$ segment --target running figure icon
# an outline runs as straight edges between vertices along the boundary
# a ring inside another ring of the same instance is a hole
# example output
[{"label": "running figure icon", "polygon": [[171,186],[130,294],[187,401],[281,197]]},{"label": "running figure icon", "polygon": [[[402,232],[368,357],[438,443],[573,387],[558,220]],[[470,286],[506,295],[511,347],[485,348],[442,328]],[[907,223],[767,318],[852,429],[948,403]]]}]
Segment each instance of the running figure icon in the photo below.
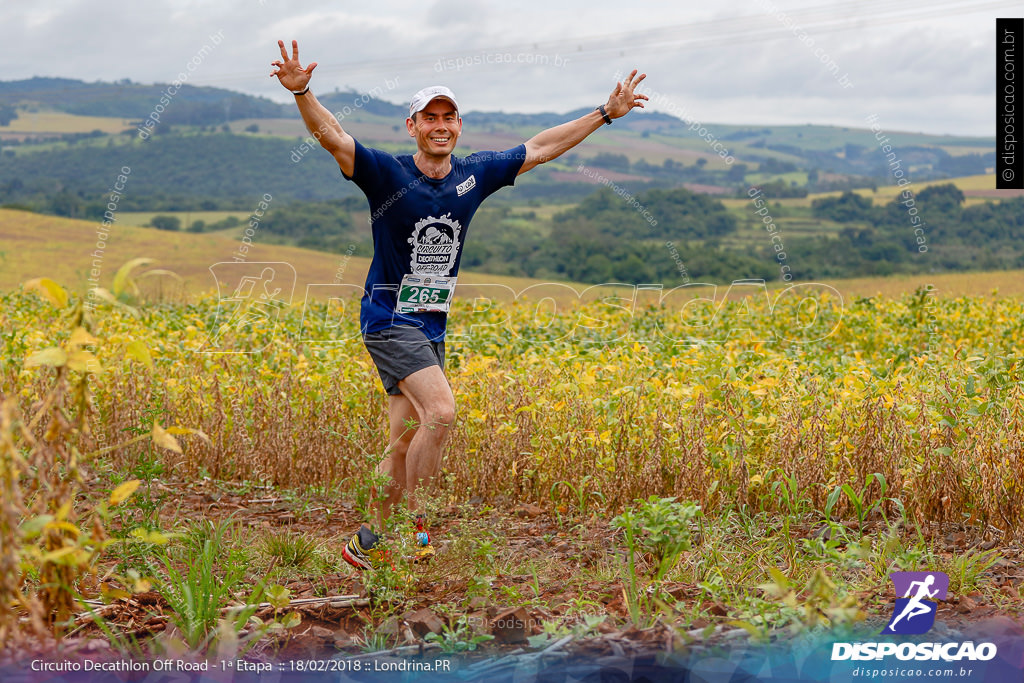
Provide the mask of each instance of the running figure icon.
[{"label": "running figure icon", "polygon": [[896,594],[903,596],[896,599],[892,618],[881,634],[922,634],[930,630],[934,623],[939,600],[945,600],[948,592],[949,576],[941,572],[896,572],[890,575],[896,589]]},{"label": "running figure icon", "polygon": [[[932,608],[922,602],[923,598],[933,598],[938,593],[938,589],[932,590],[928,589],[934,582],[934,575],[929,575],[925,580],[912,582],[907,592],[903,597],[909,599],[904,609],[889,625],[889,629],[895,629],[896,624],[905,617],[909,620],[917,616],[931,612]],[[910,596],[916,585],[918,587],[915,595]]]}]

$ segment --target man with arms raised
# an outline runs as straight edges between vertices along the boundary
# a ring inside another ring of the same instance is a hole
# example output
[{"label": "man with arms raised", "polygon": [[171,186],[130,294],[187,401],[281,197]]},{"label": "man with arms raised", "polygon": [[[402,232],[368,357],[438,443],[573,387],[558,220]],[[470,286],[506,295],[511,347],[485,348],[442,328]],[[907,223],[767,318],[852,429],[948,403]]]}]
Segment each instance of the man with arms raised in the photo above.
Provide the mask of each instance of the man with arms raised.
[{"label": "man with arms raised", "polygon": [[[443,449],[455,418],[454,396],[443,372],[446,320],[469,222],[483,199],[504,186],[511,186],[519,175],[566,152],[602,126],[642,105],[647,96],[633,92],[646,75],[634,70],[624,82],[617,83],[606,103],[580,118],[543,131],[518,147],[502,152],[480,152],[461,158],[452,155],[463,127],[455,94],[444,86],[428,87],[414,94],[405,127],[418,146],[416,154],[395,156],[362,146],[314,96],[309,85],[316,63],[300,66],[296,40],[289,58],[283,41],[278,41],[282,59],[272,62],[281,85],[292,92],[307,129],[336,160],[343,174],[364,192],[370,205],[374,251],[361,304],[360,322],[363,339],[389,396],[390,446],[378,469],[391,477],[377,512],[379,532],[404,493],[410,511],[421,512],[413,494],[440,470]],[[369,569],[379,557],[378,536],[364,523],[343,550],[344,559],[359,569]],[[434,554],[422,515],[417,515],[417,560]]]}]

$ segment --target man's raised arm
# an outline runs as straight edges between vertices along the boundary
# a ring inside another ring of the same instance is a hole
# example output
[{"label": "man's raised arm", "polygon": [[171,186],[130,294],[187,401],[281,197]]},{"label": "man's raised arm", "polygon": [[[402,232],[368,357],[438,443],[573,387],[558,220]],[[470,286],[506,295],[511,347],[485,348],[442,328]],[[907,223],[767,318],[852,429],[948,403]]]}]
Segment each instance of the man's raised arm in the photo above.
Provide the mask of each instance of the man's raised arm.
[{"label": "man's raised arm", "polygon": [[333,155],[342,171],[349,176],[353,175],[354,169],[355,143],[354,138],[344,131],[337,119],[328,109],[318,102],[309,89],[309,81],[317,63],[312,63],[304,68],[299,65],[297,41],[292,40],[292,56],[288,57],[283,40],[278,40],[282,59],[271,63],[278,69],[269,75],[278,77],[282,85],[294,94],[301,115],[308,130],[321,146]]},{"label": "man's raised arm", "polygon": [[[642,100],[649,100],[646,95],[633,92],[647,74],[637,75],[637,70],[633,70],[625,80],[617,84],[604,107],[605,113],[596,110],[577,119],[543,131],[526,142],[526,158],[518,174],[525,173],[540,164],[552,160],[578,144],[593,132],[612,119],[623,117],[635,107],[644,107]],[[606,114],[609,120],[604,119]]]}]

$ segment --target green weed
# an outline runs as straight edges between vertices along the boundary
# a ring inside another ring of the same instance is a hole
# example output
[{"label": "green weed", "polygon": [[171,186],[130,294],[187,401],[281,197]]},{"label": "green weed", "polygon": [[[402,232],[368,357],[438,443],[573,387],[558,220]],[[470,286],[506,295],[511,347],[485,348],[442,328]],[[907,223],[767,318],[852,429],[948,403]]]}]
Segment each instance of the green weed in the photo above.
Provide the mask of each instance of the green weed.
[{"label": "green weed", "polygon": [[969,550],[961,554],[954,553],[946,562],[941,564],[942,570],[950,577],[949,591],[958,594],[966,594],[977,590],[980,586],[985,573],[1000,560],[1000,553],[995,550],[983,551]]},{"label": "green weed", "polygon": [[[674,566],[681,554],[691,547],[691,522],[700,515],[700,507],[692,503],[686,504],[678,502],[673,498],[661,498],[652,495],[645,501],[641,501],[635,510],[627,511],[613,519],[612,526],[625,530],[628,548],[631,554],[638,549],[651,553],[654,557],[657,566],[656,578],[660,579]],[[630,573],[635,575],[635,569],[630,559]]]},{"label": "green weed", "polygon": [[305,567],[314,559],[321,545],[315,537],[283,531],[270,533],[262,537],[261,548],[265,554],[276,560],[277,566],[298,569]]},{"label": "green weed", "polygon": [[468,618],[464,615],[457,618],[453,626],[447,623],[443,626],[441,634],[429,633],[423,638],[427,642],[436,642],[440,644],[442,653],[451,654],[476,650],[479,645],[494,639],[493,635],[476,633],[471,626]]},{"label": "green weed", "polygon": [[[235,599],[234,592],[240,585],[245,573],[244,566],[224,560],[229,557],[224,548],[224,538],[229,525],[198,524],[185,555],[186,570],[178,571],[169,559],[164,561],[167,578],[158,589],[174,612],[173,620],[189,649],[198,650],[207,646],[223,616],[223,609]],[[253,606],[236,611],[230,621],[236,632],[242,629],[255,610]],[[248,604],[256,604],[263,591],[262,586],[258,586]],[[217,571],[217,564],[226,565],[221,572]]]},{"label": "green weed", "polygon": [[[886,500],[885,496],[888,486],[887,481],[883,474],[876,472],[867,476],[864,485],[857,490],[847,483],[835,487],[827,499],[824,514],[826,521],[831,521],[831,515],[841,495],[845,494],[848,502],[853,509],[856,517],[862,528],[867,519],[876,511],[881,511]],[[879,489],[877,496],[869,498],[872,482],[877,482]]]}]

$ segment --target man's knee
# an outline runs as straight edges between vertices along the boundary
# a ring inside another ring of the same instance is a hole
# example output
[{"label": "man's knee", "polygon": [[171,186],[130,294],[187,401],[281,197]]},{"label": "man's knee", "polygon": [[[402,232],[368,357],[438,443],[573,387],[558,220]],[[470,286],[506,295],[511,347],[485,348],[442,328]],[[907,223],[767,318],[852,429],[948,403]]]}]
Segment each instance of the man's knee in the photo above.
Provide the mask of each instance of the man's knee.
[{"label": "man's knee", "polygon": [[404,434],[398,439],[390,445],[386,453],[393,462],[400,463],[404,463],[404,459],[408,451],[409,444],[413,433],[410,429],[408,436]]},{"label": "man's knee", "polygon": [[456,418],[456,411],[454,403],[446,403],[438,405],[432,406],[425,417],[424,421],[424,425],[434,429],[440,429],[447,430],[453,426]]}]

